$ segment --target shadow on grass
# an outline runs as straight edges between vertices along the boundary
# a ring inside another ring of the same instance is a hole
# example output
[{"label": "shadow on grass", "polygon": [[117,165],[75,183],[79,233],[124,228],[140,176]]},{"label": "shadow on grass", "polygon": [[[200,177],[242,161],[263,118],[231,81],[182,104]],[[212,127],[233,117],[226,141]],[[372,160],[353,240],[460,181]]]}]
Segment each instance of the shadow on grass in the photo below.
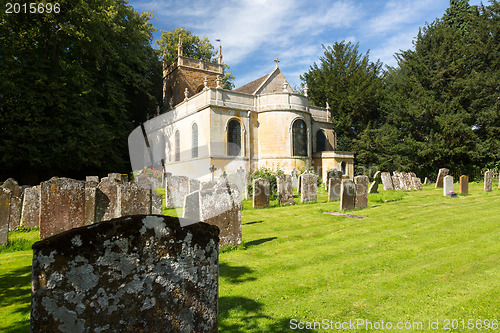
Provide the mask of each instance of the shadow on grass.
[{"label": "shadow on grass", "polygon": [[248,248],[249,247],[255,246],[271,241],[275,239],[277,239],[277,237],[268,237],[270,238],[265,238],[251,241],[249,242],[245,242],[245,246]]},{"label": "shadow on grass", "polygon": [[[262,303],[245,297],[235,296],[219,297],[219,332],[279,332],[291,332],[290,322],[291,318],[285,318],[275,319],[269,316],[264,313]],[[314,332],[310,330],[293,330],[293,332]]]},{"label": "shadow on grass", "polygon": [[[31,266],[25,266],[0,275],[0,307],[4,307],[19,303],[27,304],[27,306],[18,306],[14,311],[14,313],[18,314],[23,318],[29,318],[30,310],[30,300],[31,296],[29,287],[31,284]],[[8,328],[3,328],[1,332],[7,332],[11,333],[18,332],[29,332],[29,320],[24,321],[13,322]]]},{"label": "shadow on grass", "polygon": [[254,270],[245,266],[231,266],[225,263],[219,263],[219,275],[224,278],[228,280],[229,282],[234,284],[249,281],[253,281],[257,279],[250,275],[255,271]]},{"label": "shadow on grass", "polygon": [[261,220],[259,221],[255,221],[244,223],[242,224],[245,225],[250,225],[255,224],[262,223],[265,221]]}]

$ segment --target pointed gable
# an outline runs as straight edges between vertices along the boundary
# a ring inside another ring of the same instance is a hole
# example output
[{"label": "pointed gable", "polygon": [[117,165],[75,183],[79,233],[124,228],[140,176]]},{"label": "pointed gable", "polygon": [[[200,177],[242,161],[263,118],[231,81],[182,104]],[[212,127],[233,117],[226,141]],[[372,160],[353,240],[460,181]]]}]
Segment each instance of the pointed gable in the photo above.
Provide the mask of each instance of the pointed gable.
[{"label": "pointed gable", "polygon": [[272,72],[241,87],[235,90],[236,91],[254,95],[276,93],[280,93],[283,92],[283,84],[286,82],[288,85],[287,91],[293,94],[293,90],[288,83],[288,82],[279,68],[280,67],[276,67]]}]

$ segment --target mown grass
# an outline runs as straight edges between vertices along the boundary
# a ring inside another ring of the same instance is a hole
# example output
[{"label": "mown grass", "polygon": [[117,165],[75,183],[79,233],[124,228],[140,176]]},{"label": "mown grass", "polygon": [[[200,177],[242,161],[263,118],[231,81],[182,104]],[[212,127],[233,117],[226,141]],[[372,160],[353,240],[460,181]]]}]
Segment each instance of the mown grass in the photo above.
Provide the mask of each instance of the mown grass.
[{"label": "mown grass", "polygon": [[[316,322],[326,319],[334,322],[361,319],[377,322],[422,322],[426,332],[428,320],[439,320],[441,331],[444,319],[500,319],[500,218],[498,212],[500,205],[500,190],[495,187],[493,192],[483,193],[481,184],[471,183],[469,189],[471,194],[454,198],[443,197],[441,189],[425,186],[423,191],[370,193],[368,208],[348,212],[366,218],[357,220],[322,213],[339,210],[339,203],[326,201],[326,192],[320,188],[317,203],[299,204],[289,207],[279,207],[274,200],[269,208],[256,210],[251,207],[251,201],[244,201],[242,213],[243,245],[236,249],[228,249],[220,252],[219,309],[219,331],[224,332],[290,332],[290,320]],[[0,250],[0,319],[0,332],[27,332],[29,325],[29,311],[31,252],[25,245],[10,245],[10,249]],[[26,241],[30,243],[36,239],[36,231],[10,233],[12,243]],[[164,213],[179,214],[176,210],[164,210]],[[322,331],[304,328],[303,332]],[[471,330],[457,329],[458,332]]]}]

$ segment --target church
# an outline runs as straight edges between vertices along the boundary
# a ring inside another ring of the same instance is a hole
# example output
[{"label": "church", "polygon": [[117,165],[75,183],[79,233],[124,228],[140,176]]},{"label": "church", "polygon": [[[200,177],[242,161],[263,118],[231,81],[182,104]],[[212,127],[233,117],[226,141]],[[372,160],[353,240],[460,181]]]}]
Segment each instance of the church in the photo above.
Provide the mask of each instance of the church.
[{"label": "church", "polygon": [[324,180],[328,169],[335,168],[343,172],[345,178],[353,178],[353,156],[352,152],[336,151],[336,136],[331,119],[332,115],[329,108],[322,108],[309,105],[306,86],[303,95],[294,92],[279,67],[278,58],[271,72],[235,90],[226,90],[221,87],[223,73],[222,50],[219,46],[218,63],[213,63],[184,57],[182,53],[182,42],[180,39],[177,59],[171,64],[163,63],[163,112],[134,130],[129,137],[129,149],[133,171],[152,166],[160,167],[173,175],[180,175],[201,180],[209,180],[224,173],[230,174],[242,169],[251,172],[263,167],[274,169],[278,168],[289,174],[294,170],[301,171],[312,167]]}]

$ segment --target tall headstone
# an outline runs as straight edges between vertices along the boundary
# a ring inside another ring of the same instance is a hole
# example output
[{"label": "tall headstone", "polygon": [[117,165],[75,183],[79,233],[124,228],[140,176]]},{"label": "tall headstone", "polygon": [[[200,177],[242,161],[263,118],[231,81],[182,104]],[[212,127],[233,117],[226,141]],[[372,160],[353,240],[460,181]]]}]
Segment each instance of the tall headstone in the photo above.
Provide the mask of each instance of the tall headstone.
[{"label": "tall headstone", "polygon": [[140,186],[134,182],[129,182],[124,184],[120,184],[119,189],[120,206],[119,208],[120,212],[120,216],[139,215],[146,215],[151,214],[151,204],[152,192],[151,188],[143,187]]},{"label": "tall headstone", "polygon": [[493,172],[491,171],[486,171],[484,174],[484,190],[485,192],[489,192],[492,191],[493,179]]},{"label": "tall headstone", "polygon": [[199,180],[195,179],[189,179],[189,185],[188,183],[189,188],[188,189],[188,193],[192,193],[192,192],[201,190],[201,182]]},{"label": "tall headstone", "polygon": [[269,206],[270,184],[269,179],[265,178],[257,178],[253,180],[253,208],[264,208]]},{"label": "tall headstone", "polygon": [[156,189],[160,187],[160,180],[157,178],[151,175],[140,175],[136,177],[135,182],[136,182],[138,186],[145,188],[149,188],[155,191]]},{"label": "tall headstone", "polygon": [[449,173],[449,169],[445,168],[440,168],[442,169],[439,169],[437,178],[435,188],[442,188],[443,186],[443,181],[444,177],[448,175]]},{"label": "tall headstone", "polygon": [[21,186],[19,186],[18,182],[12,178],[8,178],[1,186],[12,191],[12,194],[10,202],[10,212],[9,227],[9,231],[13,231],[19,226],[21,217],[22,209],[22,200],[23,190]]},{"label": "tall headstone", "polygon": [[374,174],[373,182],[370,185],[369,190],[368,188],[368,193],[378,193],[378,186],[382,183],[381,178],[381,173],[382,172],[378,171]]},{"label": "tall headstone", "polygon": [[121,181],[118,181],[116,177],[105,177],[101,179],[101,180],[96,189],[95,200],[95,222],[98,222],[111,219],[116,218],[120,216],[120,197],[119,186],[121,185]]},{"label": "tall headstone", "polygon": [[312,173],[305,173],[301,175],[301,201],[302,203],[313,202],[317,201],[317,175],[316,175]]},{"label": "tall headstone", "polygon": [[295,169],[291,171],[292,181],[292,188],[297,188],[298,186],[298,173]]},{"label": "tall headstone", "polygon": [[341,186],[340,205],[340,209],[343,210],[350,210],[355,208],[356,188],[356,186],[354,182],[350,180],[343,180]]},{"label": "tall headstone", "polygon": [[29,187],[24,192],[20,226],[24,228],[32,228],[39,227],[40,215],[40,185]]},{"label": "tall headstone", "polygon": [[293,176],[284,174],[285,175],[281,175],[277,176],[277,184],[278,196],[279,204],[282,205],[293,205],[293,194],[292,181],[292,177]]},{"label": "tall headstone", "polygon": [[[334,177],[338,177],[338,173],[336,169],[330,169],[326,171],[325,188],[325,190],[328,190],[329,179]],[[342,176],[343,175],[340,175],[340,179]]]},{"label": "tall headstone", "polygon": [[9,224],[10,214],[10,206],[11,208],[10,202],[12,194],[11,190],[1,187],[0,188],[0,245],[5,245],[8,241]]},{"label": "tall headstone", "polygon": [[392,176],[393,188],[395,190],[402,190],[401,186],[400,177],[396,174]]},{"label": "tall headstone", "polygon": [[414,189],[418,190],[422,190],[423,189],[422,186],[421,179],[417,177],[413,177],[412,180],[412,182]]},{"label": "tall headstone", "polygon": [[381,179],[383,186],[384,190],[394,190],[393,181],[391,176],[389,172],[382,172],[381,175]]},{"label": "tall headstone", "polygon": [[368,192],[369,178],[368,176],[360,175],[362,176],[358,176],[354,177],[354,178],[356,189],[355,204],[355,208],[366,208],[368,204]]},{"label": "tall headstone", "polygon": [[425,177],[424,182],[425,185],[427,185],[431,184],[430,178],[429,180],[428,177]]},{"label": "tall headstone", "polygon": [[184,198],[189,192],[189,178],[185,176],[171,176],[166,179],[165,196],[165,200],[166,208],[174,208],[183,207],[184,202]]},{"label": "tall headstone", "polygon": [[96,199],[97,187],[99,183],[95,181],[86,181],[85,184],[85,225],[89,225],[95,223],[96,219]]},{"label": "tall headstone", "polygon": [[85,216],[85,182],[67,178],[53,178],[41,183],[40,196],[40,238],[43,239],[77,227],[84,226],[86,221]]},{"label": "tall headstone", "polygon": [[460,177],[460,193],[464,194],[468,194],[468,176],[464,175],[463,175],[461,176]]},{"label": "tall headstone", "polygon": [[138,216],[120,218],[73,230],[33,244],[32,286],[30,332],[49,332],[53,331],[70,332],[217,332],[218,322],[218,231],[216,227],[203,223],[181,227],[179,219],[166,216]]},{"label": "tall headstone", "polygon": [[453,177],[449,175],[447,175],[443,177],[443,195],[446,196],[450,196],[450,192],[454,191],[453,190]]},{"label": "tall headstone", "polygon": [[162,215],[163,201],[163,196],[155,193],[156,192],[153,192],[151,200],[151,214],[156,215]]},{"label": "tall headstone", "polygon": [[342,178],[338,176],[338,174],[333,177],[329,178],[328,191],[328,201],[336,201],[340,199],[341,189]]},{"label": "tall headstone", "polygon": [[248,186],[247,186],[249,182],[249,174],[245,169],[241,168],[235,173],[229,174],[227,177],[228,182],[232,183],[237,187],[239,191],[243,196],[243,198],[248,199]]}]

